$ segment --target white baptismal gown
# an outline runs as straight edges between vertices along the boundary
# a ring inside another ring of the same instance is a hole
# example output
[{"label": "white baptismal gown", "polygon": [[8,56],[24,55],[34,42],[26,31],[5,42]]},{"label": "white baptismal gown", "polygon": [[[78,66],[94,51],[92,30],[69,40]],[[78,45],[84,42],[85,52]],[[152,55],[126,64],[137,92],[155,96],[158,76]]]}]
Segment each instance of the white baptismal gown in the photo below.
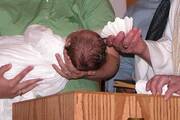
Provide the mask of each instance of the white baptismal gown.
[{"label": "white baptismal gown", "polygon": [[12,103],[15,102],[29,99],[36,98],[36,96],[46,96],[54,94],[62,90],[66,84],[68,80],[62,77],[52,68],[52,64],[57,64],[56,58],[55,57],[55,53],[60,53],[60,55],[63,55],[64,44],[64,40],[59,36],[55,35],[50,29],[40,25],[32,25],[27,28],[27,29],[24,34],[25,35],[19,36],[21,35],[15,36],[4,36],[0,37],[0,66],[10,63],[12,64],[12,69],[5,73],[5,77],[9,79],[14,77],[16,75],[22,70],[29,65],[34,65],[34,69],[23,79],[25,80],[37,78],[41,78],[43,79],[36,88],[21,96],[18,96],[12,99],[0,99],[0,120],[12,120]]}]

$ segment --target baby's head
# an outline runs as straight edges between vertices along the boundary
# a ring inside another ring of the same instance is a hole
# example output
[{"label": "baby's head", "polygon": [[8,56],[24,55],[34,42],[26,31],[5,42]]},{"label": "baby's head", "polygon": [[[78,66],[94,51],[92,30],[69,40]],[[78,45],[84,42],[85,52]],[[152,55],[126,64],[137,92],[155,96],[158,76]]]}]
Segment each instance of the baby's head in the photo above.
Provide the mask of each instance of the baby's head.
[{"label": "baby's head", "polygon": [[65,48],[67,51],[67,53],[71,60],[73,65],[79,70],[83,71],[94,70],[98,69],[99,68],[105,63],[106,57],[106,46],[102,38],[95,32],[88,30],[79,30],[81,31],[77,31],[70,34],[68,36],[66,39],[66,43]]}]

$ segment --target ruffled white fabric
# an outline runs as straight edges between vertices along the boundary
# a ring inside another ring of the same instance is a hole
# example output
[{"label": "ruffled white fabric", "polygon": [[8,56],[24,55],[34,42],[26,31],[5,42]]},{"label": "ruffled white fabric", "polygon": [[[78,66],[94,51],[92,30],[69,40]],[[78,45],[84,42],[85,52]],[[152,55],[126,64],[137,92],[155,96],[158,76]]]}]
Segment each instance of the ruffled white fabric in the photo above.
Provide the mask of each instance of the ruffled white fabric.
[{"label": "ruffled white fabric", "polygon": [[6,36],[0,37],[0,66],[10,63],[12,64],[12,69],[9,71],[5,73],[5,77],[10,79],[11,78],[15,77],[20,71],[29,65],[33,65],[34,69],[23,79],[26,80],[37,78],[41,78],[44,80],[40,82],[39,81],[39,86],[38,86],[29,92],[25,94],[22,96],[15,97],[14,99],[0,99],[0,120],[11,120],[12,118],[12,103],[15,102],[29,99],[36,98],[36,96],[46,96],[54,94],[62,90],[66,84],[68,80],[59,75],[52,67],[52,64],[57,64],[56,58],[54,57],[55,53],[60,53],[60,55],[63,55],[64,44],[64,40],[60,37],[52,33],[51,29],[50,29],[40,25],[30,25],[25,32],[24,36]]},{"label": "ruffled white fabric", "polygon": [[133,26],[133,18],[131,17],[127,17],[127,16],[123,19],[122,19],[118,17],[115,18],[115,21],[111,22],[110,20],[107,24],[108,25],[105,25],[101,33],[101,37],[104,38],[108,37],[108,36],[112,35],[116,36],[120,31],[123,31],[125,34],[131,30]]}]

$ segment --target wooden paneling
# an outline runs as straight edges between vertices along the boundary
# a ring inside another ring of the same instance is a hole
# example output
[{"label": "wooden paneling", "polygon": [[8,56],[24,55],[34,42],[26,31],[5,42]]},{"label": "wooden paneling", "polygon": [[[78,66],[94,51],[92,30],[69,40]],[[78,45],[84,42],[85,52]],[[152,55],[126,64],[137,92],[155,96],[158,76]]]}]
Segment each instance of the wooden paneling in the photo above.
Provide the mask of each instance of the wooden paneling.
[{"label": "wooden paneling", "polygon": [[173,97],[166,102],[162,96],[141,95],[133,94],[110,93],[96,92],[73,92],[71,93],[66,93],[58,95],[31,100],[17,103],[13,104],[13,120],[126,120],[130,117],[135,118],[144,118],[144,120],[180,120],[180,97]]}]

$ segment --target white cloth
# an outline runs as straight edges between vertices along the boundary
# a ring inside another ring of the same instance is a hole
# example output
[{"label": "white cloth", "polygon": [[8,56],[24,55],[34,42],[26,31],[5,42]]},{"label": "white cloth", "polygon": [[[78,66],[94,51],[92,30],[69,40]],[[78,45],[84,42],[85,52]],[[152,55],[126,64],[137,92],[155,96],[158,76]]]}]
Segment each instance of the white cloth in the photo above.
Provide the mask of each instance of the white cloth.
[{"label": "white cloth", "polygon": [[[172,38],[174,26],[175,10],[177,6],[180,6],[177,3],[178,0],[171,0],[171,7],[168,21],[165,32],[164,33],[164,37],[156,42],[152,41],[146,41],[150,54],[150,55],[152,66],[151,66],[145,61],[139,57],[137,56],[135,56],[135,77],[137,81],[136,85],[137,83],[138,85],[138,80],[142,80],[146,81],[152,78],[154,75],[159,74],[166,74],[170,75],[174,74],[173,70],[172,57]],[[144,84],[146,84],[145,82]]]},{"label": "white cloth", "polygon": [[41,78],[43,79],[36,88],[27,93],[22,96],[15,97],[14,99],[0,99],[0,120],[11,120],[12,118],[12,103],[15,102],[29,99],[36,98],[36,96],[46,96],[54,94],[62,90],[66,84],[68,80],[59,75],[52,67],[52,64],[57,64],[55,56],[55,53],[60,53],[60,55],[63,55],[64,43],[65,45],[64,40],[60,37],[52,33],[51,29],[50,29],[40,25],[32,25],[27,28],[27,29],[24,34],[24,36],[4,36],[0,37],[0,66],[10,63],[12,64],[12,69],[9,71],[5,73],[5,77],[10,79],[11,78],[12,78],[16,75],[23,69],[29,65],[33,65],[34,69],[23,79],[26,80],[37,78]]}]

